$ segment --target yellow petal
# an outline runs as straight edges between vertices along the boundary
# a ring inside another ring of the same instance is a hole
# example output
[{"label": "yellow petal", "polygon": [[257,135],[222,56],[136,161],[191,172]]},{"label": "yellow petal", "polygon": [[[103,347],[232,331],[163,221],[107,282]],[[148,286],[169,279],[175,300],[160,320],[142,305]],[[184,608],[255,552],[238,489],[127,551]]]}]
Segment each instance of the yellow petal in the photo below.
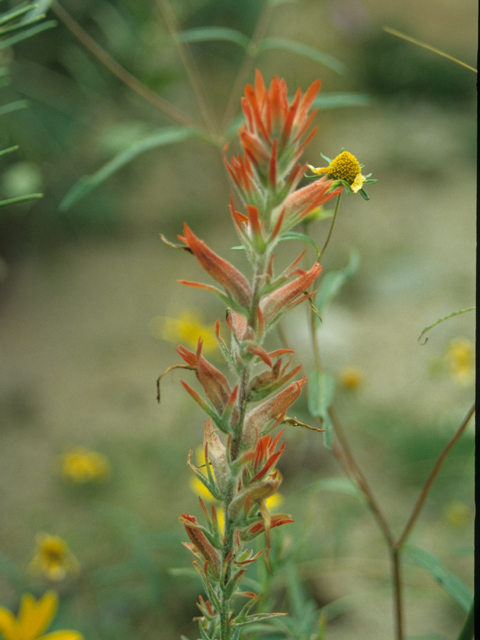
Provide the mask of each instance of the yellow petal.
[{"label": "yellow petal", "polygon": [[19,621],[22,632],[22,640],[35,640],[49,625],[55,615],[58,603],[58,597],[55,591],[47,591],[44,595],[37,603],[31,594],[25,594],[23,598],[19,617]]},{"label": "yellow petal", "polygon": [[189,482],[191,488],[194,493],[205,501],[212,502],[218,502],[206,487],[197,476],[193,476],[195,477],[191,477]]},{"label": "yellow petal", "polygon": [[323,173],[328,172],[328,168],[316,168],[311,165],[308,165],[307,163],[307,167],[314,173],[318,175],[322,174]]},{"label": "yellow petal", "polygon": [[19,626],[12,613],[4,607],[0,607],[0,633],[4,636],[5,640],[19,640],[20,634]]},{"label": "yellow petal", "polygon": [[366,179],[360,172],[355,178],[355,179],[352,184],[351,187],[353,193],[357,193],[362,187]]},{"label": "yellow petal", "polygon": [[61,630],[46,634],[45,636],[41,636],[38,640],[84,640],[84,636],[77,631],[69,630]]}]

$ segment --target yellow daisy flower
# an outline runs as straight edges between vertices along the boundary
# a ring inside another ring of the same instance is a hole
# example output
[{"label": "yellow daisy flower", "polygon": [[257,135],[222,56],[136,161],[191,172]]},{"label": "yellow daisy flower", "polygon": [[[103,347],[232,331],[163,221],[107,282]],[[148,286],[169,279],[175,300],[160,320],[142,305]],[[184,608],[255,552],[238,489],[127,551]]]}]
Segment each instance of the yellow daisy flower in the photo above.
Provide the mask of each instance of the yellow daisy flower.
[{"label": "yellow daisy flower", "polygon": [[79,484],[83,484],[94,481],[99,482],[107,480],[110,475],[110,464],[107,458],[103,455],[95,451],[90,451],[81,446],[78,446],[63,454],[62,459],[62,475],[65,480]]},{"label": "yellow daisy flower", "polygon": [[200,314],[195,311],[185,310],[176,318],[159,316],[153,317],[149,324],[149,332],[155,338],[165,340],[171,343],[176,344],[181,343],[196,349],[199,337],[203,339],[203,352],[206,353],[213,351],[217,348],[217,344],[214,327],[210,325],[205,325],[202,320]]},{"label": "yellow daisy flower", "polygon": [[60,630],[42,635],[49,625],[55,616],[58,605],[58,595],[53,591],[48,591],[37,602],[31,594],[27,593],[23,595],[17,619],[7,608],[0,607],[0,631],[6,640],[83,640],[83,636],[79,632],[71,630]]},{"label": "yellow daisy flower", "polygon": [[338,378],[341,386],[346,389],[355,389],[362,385],[364,378],[364,374],[363,370],[358,367],[354,366],[349,366],[340,371]]},{"label": "yellow daisy flower", "polygon": [[335,180],[342,180],[348,183],[353,193],[356,193],[361,190],[366,178],[361,172],[361,167],[357,159],[350,152],[344,151],[332,161],[328,167],[322,168],[316,168],[310,165],[307,165],[312,172],[318,175],[325,173],[331,178]]},{"label": "yellow daisy flower", "polygon": [[79,568],[78,561],[69,549],[67,544],[61,537],[44,533],[38,533],[36,537],[36,547],[34,557],[28,566],[32,572],[44,574],[48,578],[55,581],[61,580],[66,576],[67,572],[77,572]]},{"label": "yellow daisy flower", "polygon": [[474,344],[469,340],[465,338],[457,338],[450,343],[446,356],[450,371],[450,375],[455,382],[463,385],[467,385],[473,382],[475,375],[475,351]]}]

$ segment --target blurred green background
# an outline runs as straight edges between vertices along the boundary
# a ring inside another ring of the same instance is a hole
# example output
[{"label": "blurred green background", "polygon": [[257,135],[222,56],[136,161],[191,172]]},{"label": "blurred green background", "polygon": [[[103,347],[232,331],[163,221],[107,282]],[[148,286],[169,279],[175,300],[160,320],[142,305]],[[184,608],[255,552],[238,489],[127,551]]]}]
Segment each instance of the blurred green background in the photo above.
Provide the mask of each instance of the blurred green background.
[{"label": "blurred green background", "polygon": [[[178,317],[184,310],[197,310],[208,324],[223,316],[222,305],[205,294],[179,286],[176,279],[199,279],[198,267],[189,257],[162,244],[160,232],[173,241],[185,222],[217,252],[243,267],[227,206],[231,189],[218,150],[197,139],[144,152],[67,210],[59,205],[80,178],[93,173],[135,141],[174,122],[128,88],[93,57],[60,20],[57,26],[1,51],[0,106],[27,99],[28,107],[0,116],[0,148],[19,145],[18,150],[0,158],[0,200],[42,191],[44,198],[0,209],[0,603],[13,608],[24,588],[40,593],[51,583],[28,573],[36,532],[44,531],[64,537],[82,569],[58,585],[63,600],[57,624],[82,631],[89,640],[196,637],[192,620],[200,584],[194,576],[171,569],[191,567],[178,517],[182,511],[199,514],[197,499],[188,486],[187,452],[201,443],[203,417],[182,389],[176,372],[163,379],[163,403],[157,405],[155,383],[159,373],[178,361],[173,345],[154,337],[149,327],[156,316]],[[454,338],[474,339],[474,314],[460,315],[432,330],[426,346],[416,341],[423,328],[441,317],[474,304],[476,164],[476,77],[471,71],[381,31],[386,24],[474,65],[476,57],[478,7],[472,0],[385,3],[375,0],[305,0],[277,3],[265,36],[293,40],[326,53],[346,66],[343,74],[303,56],[271,48],[261,53],[255,63],[268,82],[276,73],[285,78],[291,94],[322,77],[322,94],[345,92],[369,96],[364,105],[320,110],[315,121],[320,130],[304,156],[307,162],[322,167],[321,152],[333,159],[343,147],[353,153],[379,183],[369,188],[370,202],[346,196],[323,264],[325,272],[345,267],[352,251],[360,252],[360,270],[324,313],[320,336],[325,367],[340,380],[345,367],[360,367],[363,381],[354,389],[338,386],[336,403],[354,450],[395,530],[400,532],[434,461],[470,406],[474,388],[450,376],[445,355]],[[316,609],[329,605],[328,640],[392,638],[388,555],[367,507],[342,484],[325,482],[343,474],[318,434],[290,428],[282,464],[284,505],[297,522],[273,533],[289,559],[272,584],[272,598],[278,608],[296,609],[291,582]],[[199,108],[176,49],[155,3],[145,0],[64,0],[61,4],[102,47],[140,81],[193,118],[200,120]],[[443,565],[472,589],[473,501],[473,429],[472,425],[442,470],[410,542],[441,559]],[[407,562],[405,568],[407,633],[412,636],[456,638],[465,613],[427,571]],[[242,48],[228,42],[201,42],[190,49],[215,119],[221,121],[242,58]],[[212,25],[236,29],[251,37],[265,4],[259,0],[180,0],[170,4],[183,30]],[[72,487],[61,478],[61,454],[79,444],[107,455],[112,468],[108,483]],[[312,368],[305,311],[300,307],[285,324],[307,374]],[[285,242],[277,263],[288,262],[302,247]],[[320,246],[328,231],[328,220],[311,229]],[[306,403],[298,402],[295,416],[308,422]]]}]

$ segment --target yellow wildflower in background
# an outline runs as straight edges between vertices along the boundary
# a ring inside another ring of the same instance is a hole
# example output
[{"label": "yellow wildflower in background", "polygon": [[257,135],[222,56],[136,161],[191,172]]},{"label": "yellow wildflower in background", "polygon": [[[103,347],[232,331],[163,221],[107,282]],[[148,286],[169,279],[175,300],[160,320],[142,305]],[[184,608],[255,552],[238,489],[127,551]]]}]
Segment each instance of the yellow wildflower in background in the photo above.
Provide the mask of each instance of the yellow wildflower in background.
[{"label": "yellow wildflower in background", "polygon": [[462,528],[470,524],[473,517],[473,512],[470,506],[462,502],[454,501],[446,505],[444,510],[444,514],[448,522],[455,527]]},{"label": "yellow wildflower in background", "polygon": [[39,573],[43,574],[48,578],[55,581],[62,580],[68,572],[77,572],[79,568],[79,564],[77,560],[70,550],[67,544],[61,537],[44,533],[38,533],[36,537],[36,545],[34,557],[29,565],[29,569],[35,573]]},{"label": "yellow wildflower in background", "polygon": [[149,331],[152,336],[158,339],[162,339],[174,344],[182,343],[196,350],[199,336],[203,341],[203,352],[207,353],[217,349],[217,344],[214,326],[203,324],[201,316],[197,311],[185,310],[177,318],[158,316],[154,317],[149,324]]},{"label": "yellow wildflower in background", "polygon": [[23,595],[21,604],[17,619],[8,609],[0,606],[0,631],[6,640],[83,640],[83,636],[79,632],[71,630],[59,630],[45,635],[41,635],[48,627],[55,616],[58,605],[58,595],[53,591],[48,591],[37,602],[31,594],[27,593]]},{"label": "yellow wildflower in background", "polygon": [[341,386],[346,389],[355,389],[362,385],[364,381],[364,374],[363,370],[358,367],[354,366],[350,366],[344,368],[339,374],[338,379]]},{"label": "yellow wildflower in background", "polygon": [[[209,502],[217,503],[217,500],[210,492],[197,476],[190,477],[189,483],[192,491],[204,501]],[[276,510],[283,502],[283,496],[278,492],[267,498],[266,503],[267,508],[271,511]],[[195,452],[196,463],[199,468],[203,467],[205,464],[204,447],[198,446]],[[220,526],[222,530],[224,519],[223,509],[217,509],[217,514]],[[276,475],[280,477],[278,470]],[[214,473],[212,469],[212,473],[215,478]]]},{"label": "yellow wildflower in background", "polygon": [[331,178],[335,180],[342,180],[348,183],[353,193],[356,193],[361,190],[366,178],[361,172],[361,167],[357,159],[350,152],[344,151],[331,161],[329,166],[324,168],[318,168],[308,165],[309,169],[314,173],[318,175],[325,173]]},{"label": "yellow wildflower in background", "polygon": [[450,342],[446,356],[450,372],[450,376],[458,383],[464,385],[470,384],[474,381],[475,373],[475,351],[473,343],[469,340],[465,338],[458,338]]},{"label": "yellow wildflower in background", "polygon": [[107,480],[110,475],[110,464],[107,458],[103,455],[95,451],[88,450],[81,446],[78,446],[62,455],[62,475],[65,480],[80,484],[84,484],[92,481],[101,482]]}]

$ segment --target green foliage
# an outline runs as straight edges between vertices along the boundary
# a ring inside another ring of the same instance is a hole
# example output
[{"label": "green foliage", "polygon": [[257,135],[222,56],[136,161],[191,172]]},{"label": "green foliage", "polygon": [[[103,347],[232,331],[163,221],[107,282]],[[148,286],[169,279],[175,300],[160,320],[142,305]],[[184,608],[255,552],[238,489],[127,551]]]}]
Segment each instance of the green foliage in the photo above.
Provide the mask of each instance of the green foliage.
[{"label": "green foliage", "polygon": [[324,443],[327,448],[331,449],[333,442],[333,428],[328,411],[333,401],[335,390],[335,383],[333,378],[329,373],[322,371],[315,371],[309,376],[308,397],[308,407],[312,416],[319,417],[322,421],[323,428],[325,429],[324,438]]},{"label": "green foliage", "polygon": [[[360,261],[360,257],[358,252],[352,252],[348,263],[346,267],[337,271],[330,271],[323,277],[319,288],[315,298],[315,305],[319,313],[321,314],[329,302],[339,293],[342,288],[356,273],[359,267]],[[316,322],[318,326],[319,321]]]},{"label": "green foliage", "polygon": [[403,548],[403,552],[410,562],[426,569],[433,577],[457,603],[468,613],[472,605],[473,598],[473,594],[463,582],[442,565],[439,559],[423,549],[408,545]]},{"label": "green foliage", "polygon": [[393,99],[403,96],[413,99],[425,99],[444,105],[463,104],[475,97],[475,81],[470,71],[451,62],[382,31],[377,31],[363,43],[361,50],[362,54],[359,58],[362,62],[357,71],[367,91],[382,98]]},{"label": "green foliage", "polygon": [[109,177],[121,168],[130,162],[139,155],[149,150],[175,143],[184,140],[201,137],[203,135],[198,130],[190,129],[186,127],[169,127],[154,132],[133,143],[127,148],[90,176],[84,176],[78,182],[66,195],[59,206],[61,211],[65,211],[95,188],[100,185]]}]

